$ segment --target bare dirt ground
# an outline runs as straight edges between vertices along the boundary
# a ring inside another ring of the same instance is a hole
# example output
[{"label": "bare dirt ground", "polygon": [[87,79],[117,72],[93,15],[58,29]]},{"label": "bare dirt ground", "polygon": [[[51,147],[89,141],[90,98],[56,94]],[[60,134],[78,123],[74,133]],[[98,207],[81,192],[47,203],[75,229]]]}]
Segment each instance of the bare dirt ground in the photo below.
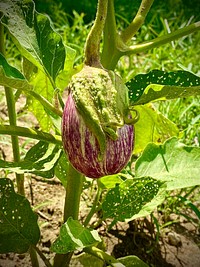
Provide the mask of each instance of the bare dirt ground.
[{"label": "bare dirt ground", "polygon": [[[150,218],[145,218],[132,222],[128,224],[119,222],[107,233],[105,225],[101,225],[97,230],[105,243],[107,252],[117,258],[129,255],[136,255],[152,267],[200,267],[200,234],[198,226],[198,221],[194,224],[183,218],[178,218],[176,214],[171,214],[168,220],[169,222],[178,219],[177,223],[161,229],[159,237],[155,224],[151,222]],[[65,191],[59,180],[56,178],[45,180],[41,178],[29,175],[26,175],[25,184],[25,188],[26,196],[34,208],[38,215],[38,221],[41,231],[41,235],[39,247],[49,260],[53,255],[50,251],[50,247],[59,233],[59,229],[62,224]],[[22,255],[10,253],[0,255],[0,267],[31,267],[30,259],[28,252]],[[10,144],[10,140],[8,136],[0,136],[0,157],[8,161],[12,160],[12,152]],[[87,213],[90,200],[87,192],[83,192],[80,210],[80,221]],[[8,119],[4,100],[0,102],[0,120],[6,122]],[[33,119],[25,115],[21,117],[18,124],[23,126],[35,123]],[[17,107],[18,113],[25,104],[22,99]],[[83,266],[73,259],[71,266]],[[158,222],[162,222],[162,214],[156,214]],[[26,139],[20,137],[20,143],[24,143]],[[10,178],[15,181],[14,175],[9,175]],[[41,267],[45,266],[39,257]],[[4,177],[4,173],[0,172],[0,177]],[[26,144],[30,146],[31,142]]]}]

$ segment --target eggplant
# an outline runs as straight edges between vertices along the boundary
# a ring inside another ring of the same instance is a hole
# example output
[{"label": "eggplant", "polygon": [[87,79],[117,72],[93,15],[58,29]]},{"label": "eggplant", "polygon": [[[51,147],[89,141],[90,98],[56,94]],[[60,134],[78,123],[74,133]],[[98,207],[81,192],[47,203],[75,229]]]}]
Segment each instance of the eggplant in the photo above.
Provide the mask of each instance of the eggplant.
[{"label": "eggplant", "polygon": [[73,167],[81,173],[88,177],[93,178],[99,178],[108,175],[119,173],[127,164],[132,154],[134,146],[134,125],[126,125],[126,124],[119,128],[117,128],[117,132],[118,138],[115,140],[111,139],[108,134],[106,137],[106,147],[102,156],[100,150],[100,146],[97,138],[91,128],[85,122],[84,118],[77,109],[71,92],[70,92],[65,105],[63,113],[62,122],[62,136],[63,146],[69,160]]}]

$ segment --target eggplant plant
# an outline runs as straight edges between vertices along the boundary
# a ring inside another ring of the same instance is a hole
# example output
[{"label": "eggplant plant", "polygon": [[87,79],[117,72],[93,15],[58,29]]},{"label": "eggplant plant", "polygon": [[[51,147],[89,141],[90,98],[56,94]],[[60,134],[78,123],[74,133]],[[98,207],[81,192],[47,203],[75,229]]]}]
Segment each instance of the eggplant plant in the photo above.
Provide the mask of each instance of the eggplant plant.
[{"label": "eggplant plant", "polygon": [[[59,267],[69,266],[74,251],[84,252],[99,259],[101,266],[148,266],[142,260],[134,256],[115,259],[101,247],[102,239],[90,222],[100,206],[102,213],[99,223],[111,219],[110,229],[119,221],[126,222],[151,214],[165,199],[167,191],[200,185],[199,169],[200,159],[199,147],[184,145],[179,138],[178,128],[172,122],[152,108],[151,102],[200,95],[200,78],[195,74],[182,70],[167,72],[160,70],[152,70],[146,74],[139,74],[125,83],[116,71],[117,64],[122,57],[144,52],[200,30],[200,22],[196,22],[165,35],[146,42],[131,45],[131,40],[142,26],[154,0],[142,0],[136,15],[127,27],[119,32],[116,26],[114,0],[99,0],[95,19],[87,38],[84,50],[84,60],[78,71],[74,67],[75,51],[64,44],[61,36],[54,30],[49,17],[37,12],[33,0],[1,0],[0,6],[0,84],[5,93],[9,123],[0,122],[0,135],[11,135],[13,155],[13,162],[0,159],[1,176],[0,183],[0,253],[30,253],[32,266],[39,266],[38,255],[43,260],[45,265]],[[63,221],[59,235],[52,245],[51,250],[56,255],[49,261],[38,247],[40,232],[37,217],[25,195],[24,182],[27,173],[48,179],[57,175],[65,189],[65,203],[63,213]],[[83,222],[79,217],[79,209],[83,184],[86,179],[96,182],[98,189],[93,206]],[[39,123],[39,129],[18,126],[15,104],[21,95],[26,96],[28,112],[32,112]],[[20,53],[21,67],[12,66],[6,56],[8,38],[14,43]],[[29,149],[23,159],[20,157],[19,136],[31,138],[39,141]],[[11,179],[7,178],[6,173],[16,173],[16,189]],[[131,163],[133,153],[138,157],[133,167]],[[150,120],[144,114],[149,114]]]}]

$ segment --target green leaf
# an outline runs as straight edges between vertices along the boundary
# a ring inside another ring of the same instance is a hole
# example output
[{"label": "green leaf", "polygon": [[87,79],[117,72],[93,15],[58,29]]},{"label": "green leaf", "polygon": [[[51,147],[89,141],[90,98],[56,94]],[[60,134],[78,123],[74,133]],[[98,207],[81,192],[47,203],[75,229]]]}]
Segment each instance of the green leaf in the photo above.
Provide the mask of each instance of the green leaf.
[{"label": "green leaf", "polygon": [[187,146],[182,143],[175,137],[168,140],[162,145],[157,145],[151,142],[146,148],[140,157],[136,162],[135,169],[135,173],[136,177],[140,177],[149,176],[160,181],[165,181],[168,190],[171,190],[199,185],[200,185],[200,148],[198,147]]},{"label": "green leaf", "polygon": [[[47,77],[42,71],[38,70],[37,74],[36,74],[30,79],[30,83],[33,87],[35,92],[40,95],[44,97],[46,99],[51,103],[53,102],[54,93],[54,89],[52,85]],[[44,107],[35,97],[29,96],[28,101],[28,109],[34,114],[37,119],[42,130],[49,132],[53,125],[52,120],[48,114],[47,116],[48,112]],[[56,114],[52,114],[52,116],[56,116]]]},{"label": "green leaf", "polygon": [[61,94],[63,91],[67,86],[72,76],[75,72],[74,68],[74,62],[76,54],[76,52],[75,50],[71,48],[66,46],[65,48],[66,52],[66,57],[64,65],[64,69],[60,72],[56,79],[56,86],[61,90]]},{"label": "green leaf", "polygon": [[119,184],[123,182],[123,181],[118,174],[113,175],[105,176],[99,179],[98,182],[99,186],[103,189],[108,189],[112,188],[116,186],[116,184]]},{"label": "green leaf", "polygon": [[0,85],[9,87],[17,89],[21,89],[23,90],[24,88],[28,89],[32,89],[32,87],[25,78],[22,73],[15,68],[11,66],[3,56],[0,52]]},{"label": "green leaf", "polygon": [[126,267],[148,267],[148,265],[139,258],[137,256],[132,255],[128,256],[119,258],[117,259]]},{"label": "green leaf", "polygon": [[56,241],[52,244],[51,249],[52,251],[60,254],[64,254],[71,251],[77,250],[81,250],[86,247],[93,245],[95,245],[99,242],[101,242],[101,240],[96,230],[90,230],[86,228],[85,228],[76,220],[74,220],[70,217],[61,227],[59,236]]},{"label": "green leaf", "polygon": [[157,143],[161,143],[165,141],[167,139],[173,136],[178,136],[179,132],[178,127],[171,121],[164,116],[159,112],[154,109],[153,105],[143,105],[145,106],[141,106],[133,107],[139,112],[140,116],[140,117],[139,121],[135,124],[135,141],[134,154],[141,153],[139,152],[143,151],[147,144],[151,142]]},{"label": "green leaf", "polygon": [[57,74],[62,70],[64,66],[65,56],[65,49],[60,35],[53,30],[51,23],[48,17],[35,11],[35,5],[33,1],[29,0],[24,1],[18,0],[2,0],[0,3],[0,11],[4,14],[1,20],[3,25],[8,29],[15,43],[23,56],[25,57],[38,67],[44,69],[47,74],[55,81]]},{"label": "green leaf", "polygon": [[71,267],[72,266],[85,267],[105,267],[104,262],[100,259],[87,253],[81,253],[81,254],[77,256],[72,258],[70,262]]},{"label": "green leaf", "polygon": [[14,192],[13,184],[11,180],[6,178],[1,178],[0,181],[0,253],[7,253],[12,252],[19,253],[23,253],[27,252],[30,246],[37,244],[39,240],[40,234],[39,228],[37,222],[37,216],[32,210],[29,201],[25,197]]},{"label": "green leaf", "polygon": [[21,174],[22,173],[31,173],[47,178],[52,178],[54,175],[54,168],[56,165],[62,153],[62,151],[57,145],[41,141],[40,141],[28,151],[23,161],[16,163],[18,162],[9,162],[1,160],[0,161],[0,169],[8,170],[14,172]]},{"label": "green leaf", "polygon": [[103,219],[109,218],[113,218],[115,222],[116,221],[129,221],[141,217],[149,215],[158,205],[162,203],[165,197],[165,185],[161,182],[153,179],[149,177],[144,177],[139,179],[128,179],[119,185],[114,188],[109,190],[104,201],[102,205],[103,213]]},{"label": "green leaf", "polygon": [[65,154],[66,153],[63,153],[58,162],[55,168],[55,173],[56,177],[60,180],[64,187],[66,188],[67,184],[67,180],[68,172],[69,163]]},{"label": "green leaf", "polygon": [[200,77],[197,76],[191,73],[186,71],[182,71],[166,72],[158,70],[154,70],[146,74],[140,74],[136,76],[126,84],[129,90],[129,96],[131,105],[139,105],[148,103],[153,101],[160,100],[171,99],[183,97],[193,96],[200,95]]}]

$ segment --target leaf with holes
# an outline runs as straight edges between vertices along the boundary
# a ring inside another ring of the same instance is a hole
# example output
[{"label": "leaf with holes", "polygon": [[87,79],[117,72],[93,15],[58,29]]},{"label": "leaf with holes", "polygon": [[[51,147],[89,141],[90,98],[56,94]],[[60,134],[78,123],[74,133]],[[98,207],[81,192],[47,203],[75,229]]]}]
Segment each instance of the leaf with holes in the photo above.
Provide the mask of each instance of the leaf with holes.
[{"label": "leaf with holes", "polygon": [[200,77],[197,76],[191,73],[186,71],[182,71],[166,72],[158,70],[154,70],[146,74],[140,74],[136,76],[127,83],[126,84],[129,90],[129,96],[131,105],[139,105],[148,103],[153,101],[169,99],[192,96],[200,95]]},{"label": "leaf with holes", "polygon": [[51,249],[52,251],[60,254],[64,254],[68,252],[76,250],[80,250],[86,247],[90,246],[95,245],[100,242],[101,242],[101,240],[96,230],[90,230],[84,227],[76,220],[74,220],[70,217],[61,227],[59,236],[56,241],[52,244]]},{"label": "leaf with holes", "polygon": [[67,184],[68,171],[69,163],[68,161],[65,153],[63,153],[54,169],[56,177],[60,180],[64,187],[66,188]]},{"label": "leaf with holes", "polygon": [[32,89],[32,87],[28,82],[20,71],[10,65],[0,52],[0,85],[10,87],[17,89],[21,89],[23,90],[24,88],[28,89]]},{"label": "leaf with holes", "polygon": [[198,147],[187,146],[180,142],[177,138],[173,137],[165,142],[164,144],[158,145],[151,143],[147,146],[142,154],[136,162],[135,169],[135,173],[136,177],[150,176],[159,181],[165,182],[167,186],[167,190],[172,190],[189,187],[193,186],[200,185],[200,148]]},{"label": "leaf with holes", "polygon": [[11,180],[6,178],[1,178],[0,181],[0,253],[7,253],[12,252],[19,253],[23,253],[27,252],[30,246],[38,243],[40,237],[40,233],[39,228],[37,222],[37,216],[32,210],[29,202],[25,197],[14,192],[14,188],[13,184]]},{"label": "leaf with holes", "polygon": [[52,178],[54,175],[54,168],[62,154],[62,151],[57,145],[45,142],[40,141],[28,151],[23,161],[16,163],[18,162],[9,162],[2,160],[0,160],[0,169],[8,170],[14,172],[21,174],[22,173],[31,173],[47,178]]},{"label": "leaf with holes", "polygon": [[45,71],[51,78],[55,81],[57,74],[62,70],[64,66],[65,56],[65,48],[62,42],[61,36],[52,29],[51,23],[48,17],[35,11],[35,5],[33,1],[29,0],[25,1],[15,0],[2,0],[0,3],[0,10],[4,16],[1,19],[2,24],[7,28],[13,38],[14,43],[15,43],[23,56],[25,57],[38,67]]},{"label": "leaf with holes", "polygon": [[149,177],[144,177],[137,179],[128,179],[119,185],[116,185],[114,189],[109,190],[104,201],[102,205],[103,213],[103,219],[109,218],[113,218],[115,222],[116,221],[129,221],[141,217],[149,215],[158,205],[162,203],[165,197],[165,185],[161,182]]}]

